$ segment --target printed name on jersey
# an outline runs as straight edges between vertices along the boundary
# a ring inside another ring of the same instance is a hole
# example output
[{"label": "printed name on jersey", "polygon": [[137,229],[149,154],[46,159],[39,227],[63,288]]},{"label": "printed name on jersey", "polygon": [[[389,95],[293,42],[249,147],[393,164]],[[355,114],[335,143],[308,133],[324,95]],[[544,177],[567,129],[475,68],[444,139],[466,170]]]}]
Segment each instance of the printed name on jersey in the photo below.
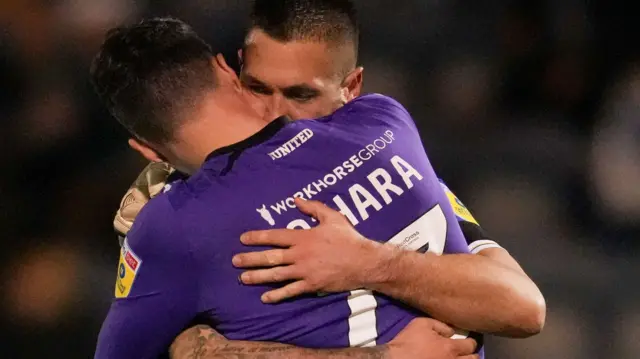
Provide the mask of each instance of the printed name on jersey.
[{"label": "printed name on jersey", "polygon": [[471,213],[466,207],[445,184],[441,182],[440,184],[444,191],[451,205],[456,216],[460,219],[478,225],[478,223]]},{"label": "printed name on jersey", "polygon": [[142,264],[142,260],[132,251],[127,242],[126,237],[122,245],[115,288],[115,298],[125,298],[129,295],[137,274]]},{"label": "printed name on jersey", "polygon": [[[424,177],[410,164],[397,154],[390,159],[390,163],[394,170],[391,173],[384,168],[378,168],[369,173],[366,177],[367,182],[354,184],[348,188],[348,197],[344,198],[339,195],[333,196],[333,201],[337,210],[341,213],[355,226],[369,219],[372,212],[381,210],[392,203],[394,197],[399,197],[406,193],[414,187],[414,182],[421,181]],[[300,218],[292,221],[285,227],[289,229],[309,229],[311,227],[307,220]],[[372,193],[377,193],[377,197]],[[382,198],[381,202],[378,198]]]},{"label": "printed name on jersey", "polygon": [[[363,165],[366,161],[370,160],[379,153],[384,150],[395,141],[394,135],[391,130],[386,130],[384,133],[353,155],[349,157],[335,168],[332,172],[302,188],[299,192],[294,193],[292,196],[268,206],[263,204],[261,208],[256,209],[263,219],[272,226],[275,225],[275,220],[274,215],[280,215],[286,212],[290,209],[296,209],[294,198],[299,197],[305,199],[311,199],[319,193],[328,188],[334,185]],[[379,175],[384,177],[384,173]],[[388,179],[388,176],[383,179]],[[383,195],[383,198],[388,198]],[[384,171],[384,169],[379,170]]]},{"label": "printed name on jersey", "polygon": [[[394,176],[384,168],[378,168],[374,170],[366,177],[368,181],[362,184],[357,183],[348,188],[348,192],[350,201],[346,202],[340,195],[333,196],[333,201],[338,211],[344,215],[355,226],[369,219],[371,210],[380,211],[384,206],[389,205],[393,202],[393,197],[399,197],[414,187],[414,181],[420,181],[424,178],[414,167],[401,157],[397,155],[389,160],[394,169]],[[288,229],[306,229],[310,228],[309,224],[303,219],[291,221],[287,226]],[[382,200],[382,203],[374,196],[372,192],[377,193]],[[393,177],[400,176],[394,181]]]},{"label": "printed name on jersey", "polygon": [[284,157],[291,153],[301,146],[311,138],[314,134],[311,129],[304,129],[296,135],[291,139],[274,151],[268,154],[274,161]]}]

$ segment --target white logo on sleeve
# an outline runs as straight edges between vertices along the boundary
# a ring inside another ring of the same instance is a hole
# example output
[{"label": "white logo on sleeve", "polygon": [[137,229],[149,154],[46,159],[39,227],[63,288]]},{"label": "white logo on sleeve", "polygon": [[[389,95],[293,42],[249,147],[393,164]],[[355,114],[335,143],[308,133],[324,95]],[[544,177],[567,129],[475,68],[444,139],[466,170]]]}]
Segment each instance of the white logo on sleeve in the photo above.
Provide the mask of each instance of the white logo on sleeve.
[{"label": "white logo on sleeve", "polygon": [[273,217],[269,211],[266,207],[266,205],[264,205],[260,208],[256,209],[256,210],[269,225],[273,226],[275,225],[275,221],[273,218]]}]

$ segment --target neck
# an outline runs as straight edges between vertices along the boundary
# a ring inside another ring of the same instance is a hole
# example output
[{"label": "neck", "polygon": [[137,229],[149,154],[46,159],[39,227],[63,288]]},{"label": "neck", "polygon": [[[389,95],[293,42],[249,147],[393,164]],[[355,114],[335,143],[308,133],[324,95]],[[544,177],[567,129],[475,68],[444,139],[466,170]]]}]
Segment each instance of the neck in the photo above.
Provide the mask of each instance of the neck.
[{"label": "neck", "polygon": [[175,167],[188,174],[193,174],[200,168],[209,154],[218,149],[242,141],[263,129],[269,123],[264,121],[262,117],[244,106],[239,106],[235,108],[221,108],[213,101],[207,101],[195,115],[199,118],[187,122],[181,127],[177,141],[172,147],[178,158],[183,159],[183,164]]}]

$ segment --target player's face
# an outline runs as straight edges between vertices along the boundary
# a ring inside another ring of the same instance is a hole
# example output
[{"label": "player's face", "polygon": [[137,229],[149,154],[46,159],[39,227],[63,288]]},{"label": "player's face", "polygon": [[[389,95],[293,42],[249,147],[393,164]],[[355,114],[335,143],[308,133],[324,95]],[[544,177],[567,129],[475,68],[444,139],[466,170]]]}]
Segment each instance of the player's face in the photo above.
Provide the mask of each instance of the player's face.
[{"label": "player's face", "polygon": [[325,43],[311,42],[293,42],[283,43],[273,39],[259,30],[252,30],[248,36],[245,48],[242,54],[243,65],[240,78],[243,85],[257,95],[264,97],[278,96],[285,104],[292,119],[314,118],[328,115],[348,101],[359,95],[362,76],[362,69],[356,69],[350,74],[345,77],[340,72],[340,65],[335,63],[334,58],[340,54],[332,53]]}]

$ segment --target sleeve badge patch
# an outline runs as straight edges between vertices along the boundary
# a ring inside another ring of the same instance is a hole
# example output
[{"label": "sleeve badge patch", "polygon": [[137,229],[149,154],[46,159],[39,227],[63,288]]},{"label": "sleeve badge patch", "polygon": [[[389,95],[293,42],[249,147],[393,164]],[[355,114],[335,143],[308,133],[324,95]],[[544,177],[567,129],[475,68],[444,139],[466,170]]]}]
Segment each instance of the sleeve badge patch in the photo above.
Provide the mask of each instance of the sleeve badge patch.
[{"label": "sleeve badge patch", "polygon": [[471,213],[466,207],[455,195],[444,183],[440,182],[441,185],[452,207],[455,214],[459,219],[464,221],[479,225]]},{"label": "sleeve badge patch", "polygon": [[125,298],[129,295],[136,276],[142,264],[142,262],[138,256],[132,251],[127,242],[126,237],[121,249],[120,258],[117,271],[117,275],[115,289],[115,298]]}]

